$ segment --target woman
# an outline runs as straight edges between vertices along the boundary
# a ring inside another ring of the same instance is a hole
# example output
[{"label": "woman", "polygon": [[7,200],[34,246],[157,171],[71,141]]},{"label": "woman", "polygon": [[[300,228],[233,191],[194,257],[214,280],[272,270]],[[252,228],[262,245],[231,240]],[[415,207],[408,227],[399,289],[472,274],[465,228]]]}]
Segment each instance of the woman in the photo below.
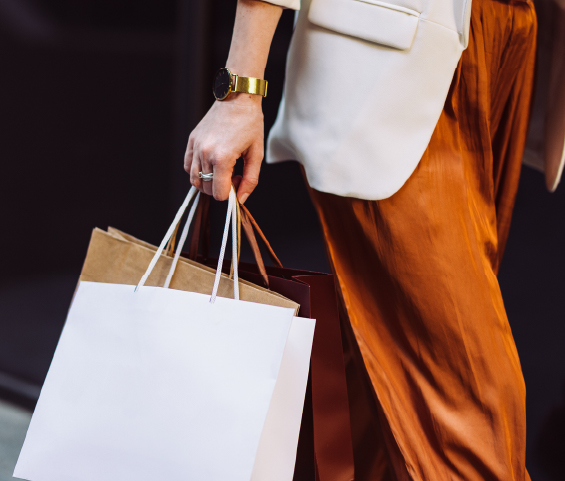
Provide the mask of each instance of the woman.
[{"label": "woman", "polygon": [[[506,242],[526,138],[533,84],[537,20],[531,0],[472,0],[412,0],[384,2],[373,0],[239,0],[227,68],[216,76],[216,102],[190,136],[184,164],[194,186],[220,200],[227,199],[236,160],[241,156],[246,160],[237,198],[244,203],[257,184],[263,153],[262,80],[272,37],[283,7],[300,9],[288,61],[285,96],[268,143],[268,161],[297,160],[303,164],[313,201],[321,221],[331,265],[339,283],[341,306],[352,327],[349,346],[352,412],[357,480],[529,480],[525,465],[525,389],[520,364],[504,308],[496,276]],[[555,187],[560,175],[563,149],[552,149],[550,186]],[[563,144],[561,119],[552,133]]]}]

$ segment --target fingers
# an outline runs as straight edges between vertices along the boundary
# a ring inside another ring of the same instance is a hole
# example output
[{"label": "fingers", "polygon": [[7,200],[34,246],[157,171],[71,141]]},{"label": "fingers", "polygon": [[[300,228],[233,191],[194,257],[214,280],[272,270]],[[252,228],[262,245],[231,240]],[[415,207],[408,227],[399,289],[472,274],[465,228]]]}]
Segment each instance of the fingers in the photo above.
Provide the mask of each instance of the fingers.
[{"label": "fingers", "polygon": [[198,174],[202,171],[202,167],[200,159],[197,155],[194,155],[191,167],[190,174],[190,178],[191,184],[199,190],[199,191],[204,192],[204,181],[200,178]]},{"label": "fingers", "polygon": [[237,159],[229,156],[229,154],[217,153],[213,161],[214,180],[212,184],[213,195],[216,200],[227,200],[231,189],[233,172],[235,164]]},{"label": "fingers", "polygon": [[237,191],[239,201],[243,204],[258,184],[261,165],[263,158],[263,147],[262,143],[255,143],[248,151],[244,157],[243,177]]},{"label": "fingers", "polygon": [[[236,181],[238,185],[236,188],[240,202],[244,202],[257,185],[263,153],[262,145],[258,148],[250,148],[244,156],[243,178],[237,175],[237,179],[232,179],[234,167],[237,159],[233,155],[212,149],[203,148],[193,141],[189,140],[189,144],[185,156],[185,170],[190,173],[191,184],[204,193],[212,196],[217,200],[224,200],[228,199],[232,181]],[[200,172],[214,174],[212,181],[205,181],[198,176]]]},{"label": "fingers", "polygon": [[242,176],[240,175],[235,175],[233,176],[231,181],[236,191],[237,192],[242,179]]},{"label": "fingers", "polygon": [[190,175],[190,180],[192,185],[202,192],[208,195],[212,195],[212,182],[208,181],[205,181],[199,177],[199,172],[208,173],[213,172],[212,164],[206,160],[209,155],[208,151],[202,148],[194,139],[193,134],[191,134],[187,148],[187,152],[185,155],[185,169]]},{"label": "fingers", "polygon": [[202,180],[198,177],[198,173],[201,169],[200,167],[200,163],[194,151],[194,137],[192,133],[189,138],[184,160],[184,169],[190,176],[190,181],[193,186],[202,191]]},{"label": "fingers", "polygon": [[[204,193],[213,196],[217,200],[227,200],[231,187],[231,179],[236,160],[230,154],[224,153],[215,148],[208,148],[195,144],[191,172],[191,183]],[[199,178],[199,172],[206,173],[213,173],[213,181],[205,181]]]},{"label": "fingers", "polygon": [[[203,173],[214,173],[214,168],[210,160],[210,152],[201,148],[199,152],[200,153],[199,160],[200,158],[201,167],[200,171]],[[208,195],[212,195],[213,191],[213,184],[215,181],[215,173],[212,181],[202,181],[202,191]]]}]

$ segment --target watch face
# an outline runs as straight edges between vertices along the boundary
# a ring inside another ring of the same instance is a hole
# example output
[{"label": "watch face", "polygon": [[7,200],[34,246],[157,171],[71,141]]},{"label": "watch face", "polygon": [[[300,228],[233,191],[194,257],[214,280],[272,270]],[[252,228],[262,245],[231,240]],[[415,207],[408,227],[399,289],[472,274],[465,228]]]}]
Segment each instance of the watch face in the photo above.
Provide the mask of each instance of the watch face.
[{"label": "watch face", "polygon": [[232,80],[231,72],[226,68],[221,68],[216,74],[214,81],[213,89],[214,95],[217,100],[222,100],[226,98],[229,94],[231,90],[231,86]]}]

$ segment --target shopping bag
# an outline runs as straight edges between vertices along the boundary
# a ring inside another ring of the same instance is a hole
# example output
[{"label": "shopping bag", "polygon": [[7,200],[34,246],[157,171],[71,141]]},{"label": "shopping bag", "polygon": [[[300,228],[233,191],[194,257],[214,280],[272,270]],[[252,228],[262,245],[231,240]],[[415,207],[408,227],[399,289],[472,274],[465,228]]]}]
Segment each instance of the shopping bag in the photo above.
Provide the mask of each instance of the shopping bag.
[{"label": "shopping bag", "polygon": [[[311,357],[311,380],[305,403],[294,477],[294,481],[351,481],[354,477],[354,465],[349,406],[339,315],[334,275],[284,268],[255,220],[245,206],[241,206],[241,223],[257,263],[239,263],[239,275],[245,279],[268,288],[300,304],[299,316],[316,318],[316,326]],[[184,253],[185,257],[197,260],[205,265],[217,265],[217,260],[206,256],[209,239],[209,216],[208,212],[209,198],[204,196],[195,214],[195,226],[189,251]],[[265,266],[259,248],[255,232],[263,242],[274,266]],[[224,271],[229,272],[229,265],[224,262]],[[198,256],[199,244],[204,255]]]},{"label": "shopping bag", "polygon": [[[154,256],[158,248],[110,226],[107,232],[97,228],[93,231],[81,274],[80,281],[102,282],[120,284],[137,284]],[[211,267],[181,257],[176,260],[174,275],[169,281],[169,288],[206,294],[212,292],[216,271],[215,266]],[[239,294],[241,300],[291,308],[298,312],[299,305],[281,295],[247,281],[239,279]],[[175,257],[163,253],[146,281],[146,286],[165,286]],[[218,288],[218,296],[233,298],[233,280],[227,276],[222,276]],[[193,216],[194,205],[191,211]]]},{"label": "shopping bag", "polygon": [[[276,444],[273,448],[260,450],[256,461],[258,468],[254,473],[261,473],[261,466],[269,466],[271,472],[276,471],[280,479],[291,481],[293,473],[304,398],[304,389],[299,386],[306,383],[308,372],[308,362],[304,363],[300,358],[295,358],[303,351],[301,347],[293,349],[294,343],[312,342],[308,335],[295,338],[293,332],[300,329],[300,323],[308,332],[314,324],[303,325],[309,321],[302,319],[295,319],[292,324],[287,347],[295,356],[284,354],[279,379],[291,379],[290,387],[281,387],[285,383],[278,381],[266,424],[273,427],[265,429],[265,433],[270,434],[270,438],[262,439],[260,446],[271,446],[269,439],[276,439]],[[156,248],[147,243],[114,228],[109,228],[107,233],[95,228],[84,265],[81,280],[129,283],[136,282],[143,273],[139,267],[148,263]],[[172,279],[170,286],[177,289],[210,292],[216,270],[187,259],[179,257],[175,275]],[[298,312],[299,305],[277,293],[240,279],[240,298],[252,301],[292,308]],[[162,285],[166,282],[167,274],[173,259],[163,255],[146,283],[153,285]],[[226,297],[230,295],[231,281],[225,275],[220,282],[220,289]],[[270,419],[281,419],[285,422],[271,423]],[[284,402],[278,402],[280,392]],[[203,204],[201,199],[197,213]],[[286,409],[285,413],[279,413],[280,409]]]},{"label": "shopping bag", "polygon": [[[281,399],[289,393],[279,387],[279,375],[299,372],[303,381],[280,383],[295,395],[305,389],[309,356],[308,338],[313,336],[313,321],[294,319],[295,309],[240,300],[237,264],[233,264],[233,299],[217,297],[222,277],[220,267],[215,274],[210,295],[147,285],[152,271],[160,264],[161,254],[195,191],[191,191],[137,285],[86,281],[80,282],[28,431],[15,471],[14,476],[34,481],[108,481],[128,479],[144,480],[165,479],[250,480],[257,461],[261,440],[267,427],[275,390]],[[226,247],[230,220],[235,217],[235,195],[231,192],[219,263],[221,267]],[[173,285],[176,267],[187,264],[179,259],[182,242],[170,265],[164,286]],[[186,236],[194,210],[195,202],[181,238]],[[233,250],[235,255],[237,230],[233,221]],[[287,340],[298,339],[291,347]]]},{"label": "shopping bag", "polygon": [[[301,428],[300,417],[304,403],[304,388],[296,389],[307,381],[308,372],[302,368],[306,365],[297,357],[302,350],[291,347],[296,343],[307,342],[311,345],[312,339],[308,336],[293,336],[294,329],[300,330],[299,323],[305,324],[307,320],[298,318],[293,321],[286,349],[296,353],[293,357],[285,352],[277,384],[257,457],[252,480],[263,479],[267,472],[269,481],[290,481],[293,477],[298,438]],[[143,254],[139,250],[156,248],[114,228],[109,228],[109,233],[95,232],[91,244],[96,240],[96,248],[89,248],[82,278],[98,280],[110,269],[113,275],[123,281],[132,276],[132,270],[139,263],[135,260]],[[254,301],[293,307],[298,311],[300,305],[271,290],[249,283]],[[203,276],[202,271],[212,271],[211,267],[180,257],[177,271],[186,262],[186,269],[194,269],[190,277]],[[207,210],[209,203],[209,196],[203,196],[200,201],[196,213],[196,224],[193,231],[193,240],[199,238],[201,212]],[[313,458],[307,447],[300,449],[298,469],[302,472],[309,469],[302,466]],[[165,282],[167,273],[163,270],[154,280],[152,274],[149,280],[157,284]],[[306,425],[311,425],[311,401],[308,401],[305,421]],[[170,285],[182,289],[178,279],[176,274]],[[230,271],[231,263],[225,260],[226,272]],[[216,267],[219,262],[208,260],[210,266]],[[204,227],[203,236],[208,235],[208,224]],[[284,387],[284,379],[289,379],[289,387]],[[183,282],[188,282],[189,277],[182,276]],[[168,265],[164,255],[161,262]],[[302,445],[306,445],[302,433]],[[302,329],[311,329],[306,324]],[[132,244],[124,247],[123,242]],[[172,246],[176,240],[173,234]],[[192,241],[190,249],[195,248]],[[100,262],[104,267],[97,267]],[[115,267],[109,268],[108,263]],[[292,372],[290,366],[295,366]]]}]

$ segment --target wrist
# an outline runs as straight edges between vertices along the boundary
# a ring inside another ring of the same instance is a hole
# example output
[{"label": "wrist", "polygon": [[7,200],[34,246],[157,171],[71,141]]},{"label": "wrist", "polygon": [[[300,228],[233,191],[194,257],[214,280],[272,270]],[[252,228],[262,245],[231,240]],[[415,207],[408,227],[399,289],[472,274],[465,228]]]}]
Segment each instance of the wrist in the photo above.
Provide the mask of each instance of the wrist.
[{"label": "wrist", "polygon": [[239,92],[232,92],[227,98],[222,101],[217,100],[216,102],[228,102],[233,104],[231,105],[237,105],[255,107],[261,107],[263,98],[261,95],[257,95]]},{"label": "wrist", "polygon": [[232,74],[243,77],[250,77],[255,78],[264,79],[265,71],[265,67],[259,67],[248,65],[233,65],[227,62],[226,66],[232,73]]},{"label": "wrist", "polygon": [[243,92],[232,92],[227,99],[226,99],[221,102],[233,102],[234,104],[243,105],[261,106],[263,102],[263,96],[261,95],[250,94]]},{"label": "wrist", "polygon": [[220,101],[232,101],[244,104],[253,104],[260,105],[262,98],[267,95],[268,82],[260,77],[250,77],[239,74],[227,67],[218,70],[214,78],[213,93],[216,99]]},{"label": "wrist", "polygon": [[236,58],[239,56],[229,56],[226,63],[226,67],[232,72],[232,74],[244,77],[250,77],[264,79],[265,69],[265,64],[259,61],[253,56],[246,55],[242,58]]}]

